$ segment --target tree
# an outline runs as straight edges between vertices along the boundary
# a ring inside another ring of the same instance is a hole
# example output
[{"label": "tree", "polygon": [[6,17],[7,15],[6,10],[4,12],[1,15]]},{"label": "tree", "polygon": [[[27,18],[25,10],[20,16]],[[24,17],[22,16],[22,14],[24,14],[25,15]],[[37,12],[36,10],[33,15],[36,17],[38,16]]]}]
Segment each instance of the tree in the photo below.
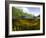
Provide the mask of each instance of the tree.
[{"label": "tree", "polygon": [[24,13],[22,9],[17,9],[19,8],[12,7],[12,16],[18,18],[22,16],[25,16],[31,18],[32,16],[32,14],[30,14]]}]

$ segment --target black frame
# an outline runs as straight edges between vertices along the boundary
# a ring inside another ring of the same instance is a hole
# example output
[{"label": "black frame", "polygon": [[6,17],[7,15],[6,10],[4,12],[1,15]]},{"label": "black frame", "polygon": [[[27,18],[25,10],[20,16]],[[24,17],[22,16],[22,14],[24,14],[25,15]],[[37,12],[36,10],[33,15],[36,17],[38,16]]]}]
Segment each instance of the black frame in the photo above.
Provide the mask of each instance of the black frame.
[{"label": "black frame", "polygon": [[[27,36],[34,36],[45,35],[45,3],[39,2],[30,2],[18,1],[5,1],[5,37],[18,37]],[[8,26],[9,24],[8,23],[9,17],[8,19],[9,15],[8,11],[9,9],[9,3],[22,3],[31,4],[42,5],[43,5],[43,33],[32,34],[28,34],[20,35],[11,35],[9,36],[8,33],[9,33],[8,28],[9,30]]]}]

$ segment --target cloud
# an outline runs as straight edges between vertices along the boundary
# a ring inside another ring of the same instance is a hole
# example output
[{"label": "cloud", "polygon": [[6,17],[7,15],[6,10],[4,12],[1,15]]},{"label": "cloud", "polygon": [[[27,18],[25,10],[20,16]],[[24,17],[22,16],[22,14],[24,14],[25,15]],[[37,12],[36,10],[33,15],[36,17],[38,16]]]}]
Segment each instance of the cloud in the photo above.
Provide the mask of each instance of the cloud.
[{"label": "cloud", "polygon": [[23,10],[23,12],[25,12],[29,13],[29,10],[26,8],[22,8]]},{"label": "cloud", "polygon": [[36,12],[32,10],[31,12],[31,9],[29,9],[25,7],[17,7],[15,8],[22,9],[24,13],[32,14],[32,15],[37,16],[41,13],[38,12],[36,14]]},{"label": "cloud", "polygon": [[28,11],[30,10],[26,8],[26,7],[24,8],[20,8],[24,11],[22,12],[25,12],[29,14],[33,14],[31,15],[38,16],[39,14],[40,13],[36,13],[32,11],[33,12]]}]

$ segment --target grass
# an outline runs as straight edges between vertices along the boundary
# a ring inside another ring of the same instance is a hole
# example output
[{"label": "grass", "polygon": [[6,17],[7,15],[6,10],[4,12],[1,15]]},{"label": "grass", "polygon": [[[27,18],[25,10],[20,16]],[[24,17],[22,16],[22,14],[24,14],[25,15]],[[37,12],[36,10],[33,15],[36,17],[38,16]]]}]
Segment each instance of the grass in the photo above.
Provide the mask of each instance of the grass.
[{"label": "grass", "polygon": [[30,30],[40,30],[40,19],[15,19],[13,20],[12,21],[12,31],[19,31]]}]

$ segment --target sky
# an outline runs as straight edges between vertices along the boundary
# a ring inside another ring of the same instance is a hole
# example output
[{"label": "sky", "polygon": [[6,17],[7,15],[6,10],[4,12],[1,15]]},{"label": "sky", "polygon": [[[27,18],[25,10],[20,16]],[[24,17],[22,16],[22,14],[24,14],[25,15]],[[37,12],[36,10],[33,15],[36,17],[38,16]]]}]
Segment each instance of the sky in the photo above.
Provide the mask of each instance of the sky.
[{"label": "sky", "polygon": [[22,9],[24,13],[27,12],[25,13],[31,14],[35,16],[38,16],[40,13],[40,8],[38,7],[18,7],[16,8]]},{"label": "sky", "polygon": [[40,13],[40,8],[32,7],[26,7],[22,8],[23,10],[23,12],[25,12],[29,14],[33,14],[34,16],[38,16]]}]

